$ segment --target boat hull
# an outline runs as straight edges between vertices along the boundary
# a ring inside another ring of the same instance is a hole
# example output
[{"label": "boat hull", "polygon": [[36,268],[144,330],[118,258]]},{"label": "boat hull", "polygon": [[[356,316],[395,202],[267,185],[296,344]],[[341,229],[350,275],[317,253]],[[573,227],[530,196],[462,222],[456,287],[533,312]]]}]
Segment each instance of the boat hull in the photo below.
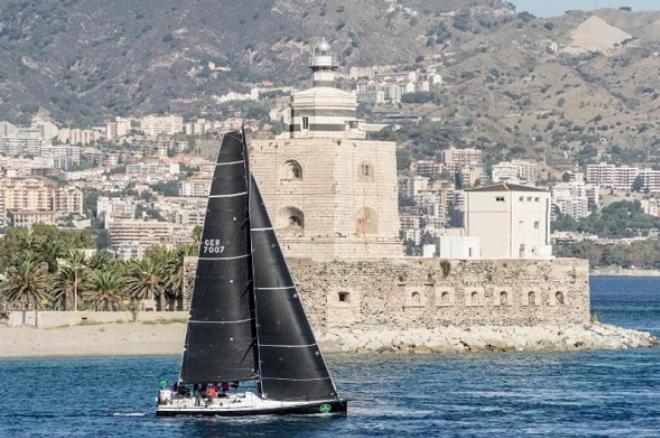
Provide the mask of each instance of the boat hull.
[{"label": "boat hull", "polygon": [[284,403],[279,406],[265,407],[248,407],[236,409],[225,409],[213,407],[202,407],[204,406],[181,408],[159,406],[156,413],[159,416],[179,416],[183,415],[194,416],[242,416],[265,415],[306,415],[317,414],[321,415],[346,414],[348,401],[344,400],[327,401],[296,403]]}]

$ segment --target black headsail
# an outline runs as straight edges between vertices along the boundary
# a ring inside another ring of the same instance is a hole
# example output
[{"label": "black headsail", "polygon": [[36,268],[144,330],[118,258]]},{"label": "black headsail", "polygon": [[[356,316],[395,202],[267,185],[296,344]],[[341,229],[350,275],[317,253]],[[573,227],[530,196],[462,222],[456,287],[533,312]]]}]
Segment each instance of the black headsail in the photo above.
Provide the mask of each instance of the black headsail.
[{"label": "black headsail", "polygon": [[224,136],[217,160],[209,197],[199,256],[180,377],[181,383],[206,383],[249,379],[257,376],[254,313],[254,297],[252,289],[252,271],[246,151],[243,135],[238,132],[230,132]]},{"label": "black headsail", "polygon": [[252,246],[254,273],[254,290],[257,325],[258,353],[260,365],[262,397],[275,400],[330,400],[337,399],[336,390],[315,340],[273,229],[256,183],[252,176],[250,186],[250,217],[252,229]]}]

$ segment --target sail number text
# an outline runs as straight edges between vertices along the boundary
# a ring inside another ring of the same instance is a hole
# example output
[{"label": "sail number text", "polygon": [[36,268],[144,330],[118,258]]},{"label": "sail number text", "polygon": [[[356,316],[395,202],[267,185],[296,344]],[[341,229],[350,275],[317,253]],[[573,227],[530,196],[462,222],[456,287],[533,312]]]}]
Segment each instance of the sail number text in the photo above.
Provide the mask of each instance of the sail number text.
[{"label": "sail number text", "polygon": [[204,239],[203,252],[205,254],[221,254],[224,252],[225,246],[221,244],[220,239]]}]

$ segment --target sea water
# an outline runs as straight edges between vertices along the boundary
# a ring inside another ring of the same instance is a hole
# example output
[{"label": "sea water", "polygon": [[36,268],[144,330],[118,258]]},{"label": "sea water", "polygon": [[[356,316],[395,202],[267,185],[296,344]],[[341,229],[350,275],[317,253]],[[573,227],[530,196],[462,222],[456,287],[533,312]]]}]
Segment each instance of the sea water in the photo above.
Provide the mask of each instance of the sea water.
[{"label": "sea water", "polygon": [[[567,353],[439,355],[419,356],[331,356],[327,358],[341,395],[351,400],[348,416],[306,416],[239,418],[156,418],[154,398],[161,378],[174,379],[179,367],[179,357],[84,358],[16,360],[0,360],[0,436],[85,436],[163,437],[176,436],[284,436],[328,436],[601,436],[660,437],[660,348],[631,350]],[[592,306],[601,321],[651,331],[660,337],[660,278],[614,278],[592,278]]]}]

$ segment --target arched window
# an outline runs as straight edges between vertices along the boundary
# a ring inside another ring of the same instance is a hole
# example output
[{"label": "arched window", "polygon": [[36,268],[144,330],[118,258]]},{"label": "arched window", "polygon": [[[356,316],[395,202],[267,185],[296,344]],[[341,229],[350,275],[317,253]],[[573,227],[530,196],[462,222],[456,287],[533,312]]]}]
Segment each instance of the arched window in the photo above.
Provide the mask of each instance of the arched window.
[{"label": "arched window", "polygon": [[421,296],[419,292],[415,291],[411,293],[411,303],[414,305],[420,305],[421,303]]},{"label": "arched window", "polygon": [[446,305],[452,304],[451,303],[451,297],[449,292],[447,291],[445,291],[441,293],[441,304]]},{"label": "arched window", "polygon": [[374,182],[375,178],[374,166],[368,162],[364,162],[359,165],[358,172],[358,181],[365,182]]},{"label": "arched window", "polygon": [[475,291],[472,291],[470,297],[470,301],[471,305],[478,305],[480,304],[479,299],[479,292]]},{"label": "arched window", "polygon": [[338,295],[338,301],[344,303],[349,303],[350,301],[350,293],[348,292],[339,292]]},{"label": "arched window", "polygon": [[280,172],[280,179],[287,181],[302,180],[303,176],[303,172],[301,164],[297,161],[292,159],[284,162],[281,167]]},{"label": "arched window", "polygon": [[565,300],[564,295],[561,291],[557,291],[555,294],[556,303],[560,305],[564,305],[565,304]]},{"label": "arched window", "polygon": [[501,291],[500,294],[500,304],[501,306],[505,306],[509,305],[508,293],[505,291]]},{"label": "arched window", "polygon": [[357,215],[356,222],[356,233],[360,235],[373,234],[378,234],[378,220],[376,212],[371,208],[366,207],[359,210]]},{"label": "arched window", "polygon": [[536,295],[534,291],[530,291],[529,293],[528,291],[528,305],[531,306],[535,306],[537,305],[536,300]]},{"label": "arched window", "polygon": [[302,233],[304,230],[304,215],[302,211],[294,207],[282,207],[277,214],[276,221],[278,230],[283,230],[295,233]]}]

